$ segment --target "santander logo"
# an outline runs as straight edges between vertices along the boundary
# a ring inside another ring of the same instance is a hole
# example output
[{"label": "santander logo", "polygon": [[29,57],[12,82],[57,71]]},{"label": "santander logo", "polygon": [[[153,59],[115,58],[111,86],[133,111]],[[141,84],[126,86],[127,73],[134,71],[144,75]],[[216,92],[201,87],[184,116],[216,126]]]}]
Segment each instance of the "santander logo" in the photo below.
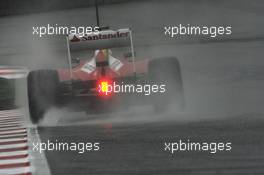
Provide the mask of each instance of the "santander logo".
[{"label": "santander logo", "polygon": [[88,41],[101,40],[117,38],[129,37],[129,32],[121,32],[117,31],[117,32],[106,33],[106,34],[101,33],[94,35],[96,34],[92,35],[87,35],[80,37],[76,35],[73,36],[71,40],[70,38],[70,41],[73,42]]}]

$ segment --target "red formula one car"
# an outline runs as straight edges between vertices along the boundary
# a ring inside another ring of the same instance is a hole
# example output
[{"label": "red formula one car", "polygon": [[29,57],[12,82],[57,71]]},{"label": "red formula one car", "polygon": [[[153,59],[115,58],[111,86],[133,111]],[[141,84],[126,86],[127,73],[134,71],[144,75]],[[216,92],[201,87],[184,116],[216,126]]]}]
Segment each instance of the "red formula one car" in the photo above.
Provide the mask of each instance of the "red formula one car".
[{"label": "red formula one car", "polygon": [[177,104],[182,106],[184,102],[182,81],[179,61],[174,57],[169,57],[153,59],[141,59],[135,58],[135,53],[132,38],[132,33],[130,29],[121,29],[119,30],[106,30],[83,36],[73,35],[67,36],[68,56],[69,68],[65,69],[49,70],[35,70],[30,72],[28,76],[28,89],[29,107],[31,118],[33,123],[37,123],[48,109],[54,106],[58,107],[67,105],[77,109],[81,109],[90,113],[95,112],[108,112],[118,108],[126,108],[133,104],[140,105],[153,105],[155,110],[160,112],[165,110],[169,104]]}]

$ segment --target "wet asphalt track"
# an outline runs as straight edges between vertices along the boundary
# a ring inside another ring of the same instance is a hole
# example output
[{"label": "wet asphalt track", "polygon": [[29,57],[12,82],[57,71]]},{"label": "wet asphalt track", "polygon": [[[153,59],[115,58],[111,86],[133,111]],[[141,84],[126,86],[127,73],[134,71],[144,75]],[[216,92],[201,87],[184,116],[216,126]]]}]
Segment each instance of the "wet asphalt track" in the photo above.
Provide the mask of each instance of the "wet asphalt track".
[{"label": "wet asphalt track", "polygon": [[[89,174],[143,174],[152,174],[167,175],[178,174],[182,175],[187,174],[199,174],[203,175],[208,174],[219,174],[232,175],[237,174],[241,175],[256,174],[260,175],[264,173],[264,144],[263,129],[264,119],[259,119],[251,120],[243,119],[239,115],[239,122],[237,117],[232,120],[208,122],[198,122],[182,123],[172,122],[168,123],[164,122],[148,124],[136,124],[114,125],[109,124],[105,125],[56,127],[40,127],[39,131],[42,141],[47,142],[48,139],[54,142],[57,140],[64,142],[78,142],[82,141],[91,142],[101,142],[101,150],[98,152],[89,152],[82,154],[67,151],[63,152],[53,151],[45,152],[53,175],[65,175],[78,174],[82,175]],[[219,152],[215,154],[196,152],[174,153],[173,155],[164,151],[164,141],[178,142],[180,139],[200,142],[203,141],[211,142],[232,141],[232,152]]]},{"label": "wet asphalt track", "polygon": [[[102,15],[105,23],[116,28],[132,26],[135,36],[135,41],[140,52],[146,55],[162,56],[167,55],[177,55],[182,65],[184,85],[190,114],[186,114],[187,122],[183,122],[181,117],[176,113],[170,114],[169,119],[157,120],[155,116],[149,114],[136,122],[126,121],[126,115],[116,118],[121,122],[112,122],[107,115],[98,117],[107,119],[103,122],[97,122],[90,124],[89,116],[76,117],[74,113],[70,113],[71,119],[58,126],[54,122],[38,128],[42,142],[52,141],[71,142],[100,142],[102,149],[98,152],[89,152],[82,154],[70,151],[60,152],[47,150],[46,155],[52,174],[56,175],[79,174],[77,175],[98,174],[174,174],[200,174],[233,175],[264,174],[264,160],[263,109],[264,97],[263,90],[264,86],[263,69],[263,28],[255,26],[263,26],[262,10],[263,4],[255,1],[249,5],[249,1],[245,0],[241,3],[237,1],[223,1],[223,3],[196,3],[192,1],[187,3],[181,2],[167,4],[163,3],[140,3],[140,7],[137,3],[101,7],[106,12]],[[32,25],[54,23],[86,24],[94,21],[94,11],[87,8],[44,14],[5,18],[1,22],[1,33],[12,33],[12,35],[3,35],[2,39],[9,42],[0,42],[1,52],[1,64],[23,65],[32,68],[50,66],[61,66],[65,56],[65,41],[57,38],[32,38],[31,31]],[[216,20],[220,24],[233,24],[234,32],[230,40],[220,43],[216,41],[204,43],[198,39],[181,39],[173,40],[163,37],[162,25],[182,23],[214,24]],[[217,142],[232,142],[232,151],[213,154],[194,152],[176,153],[172,155],[164,151],[164,141],[176,142],[181,139],[183,140]],[[54,113],[48,116],[55,119],[58,114]],[[160,8],[164,11],[164,16],[159,15]],[[210,120],[203,121],[203,113]],[[128,14],[120,16],[115,14]],[[132,117],[137,117],[137,113]],[[174,116],[176,120],[171,120]]]}]

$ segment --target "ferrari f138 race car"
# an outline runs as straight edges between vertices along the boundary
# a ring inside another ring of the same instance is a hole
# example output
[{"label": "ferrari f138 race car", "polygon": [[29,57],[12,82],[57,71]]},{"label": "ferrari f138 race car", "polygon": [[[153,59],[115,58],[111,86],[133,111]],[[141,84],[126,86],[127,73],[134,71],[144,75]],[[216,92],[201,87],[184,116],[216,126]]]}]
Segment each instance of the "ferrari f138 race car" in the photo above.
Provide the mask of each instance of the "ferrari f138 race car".
[{"label": "ferrari f138 race car", "polygon": [[171,103],[182,107],[184,103],[183,86],[179,61],[176,57],[171,57],[142,59],[136,58],[132,38],[132,31],[129,29],[120,29],[118,30],[104,30],[92,34],[81,36],[75,34],[67,36],[68,58],[69,67],[65,69],[49,70],[35,70],[30,72],[27,79],[28,85],[28,90],[29,108],[31,119],[33,123],[38,123],[48,109],[52,107],[70,106],[75,109],[85,110],[89,113],[98,112],[109,112],[116,108],[126,109],[131,105],[152,105],[157,112],[163,112]]}]

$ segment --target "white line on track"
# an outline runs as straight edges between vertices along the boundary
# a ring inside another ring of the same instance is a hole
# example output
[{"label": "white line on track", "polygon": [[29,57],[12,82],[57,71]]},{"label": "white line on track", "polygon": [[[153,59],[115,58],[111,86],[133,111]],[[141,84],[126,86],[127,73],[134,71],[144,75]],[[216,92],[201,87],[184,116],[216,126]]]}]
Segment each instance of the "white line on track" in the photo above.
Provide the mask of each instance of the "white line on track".
[{"label": "white line on track", "polygon": [[16,115],[21,116],[22,114],[18,112],[0,112],[1,117],[2,116],[9,115]]},{"label": "white line on track", "polygon": [[15,139],[27,137],[27,136],[26,132],[25,134],[23,133],[21,134],[12,134],[4,135],[0,136],[0,141],[3,139]]},{"label": "white line on track", "polygon": [[0,125],[8,125],[6,124],[11,125],[24,124],[24,122],[22,121],[7,121],[1,122],[0,120]]},{"label": "white line on track", "polygon": [[16,113],[20,113],[20,111],[18,110],[2,110],[1,109],[0,114],[2,114],[9,113],[7,114]]},{"label": "white line on track", "polygon": [[26,129],[22,127],[13,127],[11,128],[4,128],[0,129],[0,134],[4,133],[5,132],[16,131],[25,129],[24,130]]},{"label": "white line on track", "polygon": [[20,110],[18,109],[14,109],[10,110],[1,110],[1,112],[20,112]]},{"label": "white line on track", "polygon": [[19,141],[25,141],[29,140],[25,137],[26,138],[16,138],[4,139],[0,139],[0,144],[6,142]]},{"label": "white line on track", "polygon": [[8,118],[0,118],[0,121],[1,123],[11,121],[19,121],[23,120],[19,117],[15,117],[11,118],[6,117]]},{"label": "white line on track", "polygon": [[18,151],[4,152],[0,152],[0,158],[6,156],[16,156],[29,154],[29,151],[27,150],[21,150],[23,151]]},{"label": "white line on track", "polygon": [[0,128],[4,128],[3,127],[5,128],[10,127],[20,127],[23,125],[20,123],[16,124],[0,124]]},{"label": "white line on track", "polygon": [[15,117],[17,118],[11,118],[1,119],[0,117],[0,121],[1,123],[10,122],[15,122],[22,121],[24,120],[20,117]]},{"label": "white line on track", "polygon": [[10,126],[11,128],[13,126],[14,127],[18,125],[22,125],[24,123],[22,122],[12,122],[16,124],[4,123],[0,123],[0,127]]},{"label": "white line on track", "polygon": [[24,122],[24,120],[20,118],[15,118],[9,119],[11,118],[6,118],[4,119],[0,119],[0,123],[4,123],[17,122]]},{"label": "white line on track", "polygon": [[0,114],[0,118],[2,119],[7,118],[11,118],[24,117],[22,115],[14,114]]},{"label": "white line on track", "polygon": [[0,135],[7,134],[15,134],[23,132],[26,132],[26,129],[15,129],[17,130],[3,131],[0,130]]},{"label": "white line on track", "polygon": [[[29,132],[30,138],[29,136],[30,140],[29,139],[30,154],[34,159],[34,161],[32,161],[32,167],[37,168],[37,174],[45,175],[49,175],[51,174],[49,166],[47,162],[47,159],[44,153],[42,153],[42,154],[37,151],[33,151],[33,143],[41,143],[41,141],[38,132],[37,128],[31,128],[31,131]],[[34,170],[33,173],[34,175]]]},{"label": "white line on track", "polygon": [[19,168],[5,169],[0,170],[0,174],[7,175],[23,174],[26,174],[32,172],[31,168],[29,167],[23,167]]},{"label": "white line on track", "polygon": [[0,163],[1,165],[6,164],[23,163],[26,163],[30,161],[29,158],[21,158],[17,159],[14,159],[0,160]]},{"label": "white line on track", "polygon": [[27,145],[27,143],[22,143],[20,144],[12,144],[4,145],[0,145],[0,149],[6,149],[13,148],[17,148],[26,147]]}]

